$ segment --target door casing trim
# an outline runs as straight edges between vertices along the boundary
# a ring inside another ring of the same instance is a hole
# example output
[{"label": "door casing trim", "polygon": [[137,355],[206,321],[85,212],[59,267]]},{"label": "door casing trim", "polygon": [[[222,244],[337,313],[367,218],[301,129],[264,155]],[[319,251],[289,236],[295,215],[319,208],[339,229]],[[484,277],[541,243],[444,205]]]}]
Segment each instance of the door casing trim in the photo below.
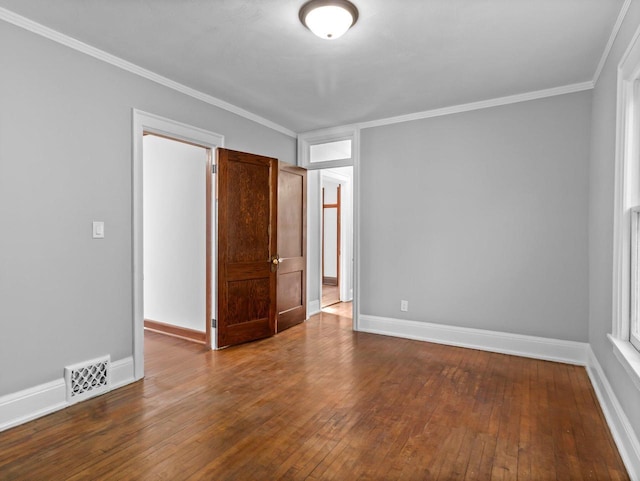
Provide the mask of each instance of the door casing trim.
[{"label": "door casing trim", "polygon": [[[132,113],[132,292],[133,296],[132,319],[134,379],[138,380],[144,378],[144,312],[143,289],[143,136],[144,131],[196,144],[210,149],[214,152],[217,147],[224,147],[224,136],[190,125],[133,108]],[[212,312],[217,312],[215,295],[216,287],[216,278],[212,276],[211,294],[213,299]],[[216,222],[214,221],[211,236],[213,240],[217,239],[217,233]],[[216,339],[215,332],[211,333],[212,343]],[[212,263],[216,264],[216,256],[212,256]],[[212,215],[216,216],[216,210],[212,208]],[[216,272],[215,264],[211,271]]]},{"label": "door casing trim", "polygon": [[[353,290],[352,313],[352,327],[354,331],[359,331],[360,303],[360,172],[360,127],[356,124],[307,132],[298,135],[298,165],[305,168],[309,171],[348,166],[353,166],[352,189],[352,224],[353,242],[352,247],[353,261],[352,280]],[[313,163],[309,163],[309,147],[313,144],[344,139],[352,139],[352,154],[350,159]],[[309,251],[309,244],[311,237],[308,231],[307,240],[308,245],[307,252],[307,286],[310,286]],[[314,311],[308,307],[307,315]],[[306,228],[309,229],[309,221]]]}]

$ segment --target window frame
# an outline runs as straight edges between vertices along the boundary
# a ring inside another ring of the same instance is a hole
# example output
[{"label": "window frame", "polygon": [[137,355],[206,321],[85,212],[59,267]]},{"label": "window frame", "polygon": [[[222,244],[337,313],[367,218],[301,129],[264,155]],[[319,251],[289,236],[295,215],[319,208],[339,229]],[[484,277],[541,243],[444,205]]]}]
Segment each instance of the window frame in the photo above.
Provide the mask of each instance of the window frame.
[{"label": "window frame", "polygon": [[640,267],[638,263],[640,260],[640,244],[639,246],[640,236],[638,230],[640,227],[640,206],[636,205],[630,209],[631,223],[631,236],[630,243],[631,251],[630,294],[630,311],[629,342],[640,352],[640,281],[639,277],[640,271]]},{"label": "window frame", "polygon": [[613,346],[613,352],[627,372],[635,386],[640,390],[640,333],[640,309],[640,294],[635,294],[639,287],[640,271],[638,252],[632,253],[637,250],[639,239],[637,228],[640,221],[636,208],[640,202],[640,27],[636,32],[618,65],[617,86],[617,110],[614,197],[614,206],[612,308],[612,332],[608,336]]},{"label": "window frame", "polygon": [[620,64],[618,75],[618,141],[616,159],[616,173],[615,186],[616,190],[614,220],[614,276],[613,335],[618,339],[629,342],[633,318],[631,310],[632,292],[632,261],[631,257],[632,245],[632,208],[640,204],[640,183],[637,176],[640,171],[639,147],[640,143],[640,127],[638,121],[640,110],[640,43],[634,42],[628,56]]},{"label": "window frame", "polygon": [[[350,166],[354,165],[354,159],[358,158],[359,140],[359,129],[355,126],[345,126],[341,127],[325,129],[305,133],[298,135],[298,153],[299,165],[309,170],[316,169],[321,169]],[[322,161],[310,162],[310,150],[312,145],[316,145],[334,142],[343,140],[351,140],[351,156],[347,158],[327,161]]]},{"label": "window frame", "polygon": [[[353,145],[353,141],[350,137],[345,139],[333,140],[317,143],[309,143],[309,163],[314,164],[320,164],[324,165],[326,162],[332,162],[346,160],[350,160],[352,157]],[[313,160],[313,147],[324,146],[344,142],[348,142],[349,148],[349,155],[347,156],[328,159],[322,160]]]}]

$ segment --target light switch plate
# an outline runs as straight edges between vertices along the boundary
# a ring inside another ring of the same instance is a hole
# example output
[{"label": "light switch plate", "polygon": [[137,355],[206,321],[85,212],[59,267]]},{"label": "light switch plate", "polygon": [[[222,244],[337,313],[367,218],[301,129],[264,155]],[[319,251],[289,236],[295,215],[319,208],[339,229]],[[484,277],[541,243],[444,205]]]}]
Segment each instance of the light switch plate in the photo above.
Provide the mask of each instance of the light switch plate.
[{"label": "light switch plate", "polygon": [[96,239],[100,238],[104,238],[104,222],[102,221],[93,221],[93,238]]}]

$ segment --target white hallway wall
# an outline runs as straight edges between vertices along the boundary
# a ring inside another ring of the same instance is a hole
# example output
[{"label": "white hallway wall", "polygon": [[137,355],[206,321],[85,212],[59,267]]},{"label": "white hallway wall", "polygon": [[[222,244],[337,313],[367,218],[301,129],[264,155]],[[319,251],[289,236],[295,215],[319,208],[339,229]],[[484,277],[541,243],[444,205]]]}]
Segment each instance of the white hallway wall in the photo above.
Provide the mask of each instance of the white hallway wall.
[{"label": "white hallway wall", "polygon": [[[323,233],[324,243],[324,270],[323,268],[324,277],[337,277],[338,271],[337,267],[338,257],[337,220],[338,222],[337,212],[336,208],[324,209],[324,229]],[[323,177],[322,185],[324,190],[324,204],[337,204],[337,194],[338,182]]]},{"label": "white hallway wall", "polygon": [[143,173],[144,267],[144,318],[150,320],[204,332],[206,327],[206,196],[207,152],[204,148],[152,135],[145,135],[143,141]]},{"label": "white hallway wall", "polygon": [[[2,230],[0,241],[0,366],[20,366],[16,369],[0,369],[0,396],[62,378],[64,366],[108,354],[114,361],[132,356],[132,232],[131,228],[132,182],[132,108],[136,108],[224,135],[226,147],[275,157],[295,164],[296,139],[98,60],[0,20],[0,57],[2,61],[0,80],[0,223]],[[105,221],[105,240],[91,240],[91,220]]]}]

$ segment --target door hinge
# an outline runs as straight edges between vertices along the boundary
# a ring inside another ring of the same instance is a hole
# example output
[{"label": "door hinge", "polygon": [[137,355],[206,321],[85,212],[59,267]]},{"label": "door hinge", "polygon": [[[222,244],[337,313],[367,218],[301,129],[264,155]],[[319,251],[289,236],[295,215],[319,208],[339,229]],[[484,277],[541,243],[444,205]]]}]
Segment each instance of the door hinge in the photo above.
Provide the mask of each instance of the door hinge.
[{"label": "door hinge", "polygon": [[216,319],[212,318],[211,321],[211,327],[216,328],[217,326],[217,324]]},{"label": "door hinge", "polygon": [[217,172],[217,164],[212,164],[212,174],[216,174]]}]

